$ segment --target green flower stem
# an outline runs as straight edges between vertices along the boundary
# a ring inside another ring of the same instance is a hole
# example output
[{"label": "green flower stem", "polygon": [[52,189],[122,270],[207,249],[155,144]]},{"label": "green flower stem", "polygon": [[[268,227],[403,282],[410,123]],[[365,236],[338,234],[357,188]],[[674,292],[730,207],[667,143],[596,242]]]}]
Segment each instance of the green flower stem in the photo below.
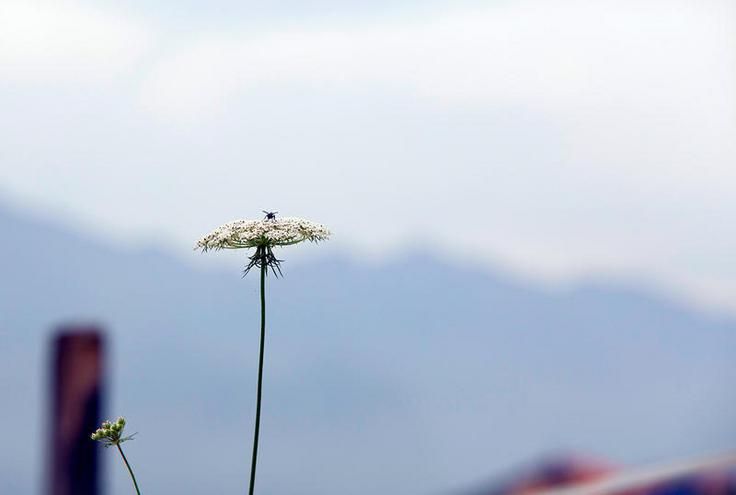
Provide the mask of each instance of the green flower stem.
[{"label": "green flower stem", "polygon": [[140,491],[134,474],[132,469],[121,447],[119,443],[117,443],[116,446],[121,455],[124,462],[128,470],[133,482],[137,495],[140,495]]},{"label": "green flower stem", "polygon": [[260,276],[261,317],[260,350],[257,389],[257,398],[253,448],[251,470],[249,490],[249,495],[253,495],[254,491],[257,456],[259,435],[262,391],[263,365],[264,357],[266,308],[265,299],[265,280],[268,267],[265,263],[261,265]]}]

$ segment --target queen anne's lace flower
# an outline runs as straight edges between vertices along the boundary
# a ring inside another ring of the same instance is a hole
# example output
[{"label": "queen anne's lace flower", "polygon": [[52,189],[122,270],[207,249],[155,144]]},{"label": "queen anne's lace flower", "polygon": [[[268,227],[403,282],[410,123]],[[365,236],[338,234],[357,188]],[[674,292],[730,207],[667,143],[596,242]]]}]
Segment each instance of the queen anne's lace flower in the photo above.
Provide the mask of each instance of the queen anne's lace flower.
[{"label": "queen anne's lace flower", "polygon": [[253,495],[254,491],[259,437],[263,376],[264,346],[266,331],[265,315],[266,307],[265,281],[269,268],[275,276],[281,275],[280,261],[273,253],[274,247],[291,245],[306,241],[317,242],[327,240],[332,233],[324,226],[304,219],[291,217],[277,218],[277,212],[264,211],[266,217],[261,220],[239,220],[224,224],[197,241],[194,249],[205,252],[212,250],[254,248],[256,252],[249,256],[249,262],[244,269],[244,276],[254,267],[258,267],[260,272],[261,325],[260,340],[260,350],[258,364],[258,377],[256,399],[256,410],[249,490],[249,495]]},{"label": "queen anne's lace flower", "polygon": [[256,253],[249,257],[250,261],[243,272],[247,273],[252,267],[270,267],[275,276],[281,273],[280,266],[281,260],[277,259],[273,253],[272,248],[278,246],[287,246],[306,241],[317,242],[327,240],[332,233],[324,226],[301,218],[291,217],[276,218],[274,213],[268,213],[264,220],[239,220],[227,223],[217,228],[197,241],[194,249],[203,251],[227,249],[256,248]]},{"label": "queen anne's lace flower", "polygon": [[204,251],[226,249],[284,246],[306,241],[316,242],[326,240],[330,237],[330,231],[324,226],[304,219],[293,217],[284,217],[275,219],[253,220],[239,220],[227,223],[217,228],[197,241],[195,248]]}]

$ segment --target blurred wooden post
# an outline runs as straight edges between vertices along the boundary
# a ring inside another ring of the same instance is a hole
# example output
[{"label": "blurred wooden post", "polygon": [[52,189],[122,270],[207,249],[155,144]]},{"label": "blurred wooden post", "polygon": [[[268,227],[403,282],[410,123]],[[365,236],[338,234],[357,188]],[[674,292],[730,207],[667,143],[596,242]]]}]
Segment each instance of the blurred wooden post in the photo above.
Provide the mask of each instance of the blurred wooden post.
[{"label": "blurred wooden post", "polygon": [[98,427],[100,420],[100,411],[103,393],[104,355],[104,341],[100,329],[93,326],[68,326],[60,328],[53,341],[50,383],[51,387],[50,450],[48,488],[48,495],[100,495],[100,478],[98,458],[98,447],[89,435]]}]

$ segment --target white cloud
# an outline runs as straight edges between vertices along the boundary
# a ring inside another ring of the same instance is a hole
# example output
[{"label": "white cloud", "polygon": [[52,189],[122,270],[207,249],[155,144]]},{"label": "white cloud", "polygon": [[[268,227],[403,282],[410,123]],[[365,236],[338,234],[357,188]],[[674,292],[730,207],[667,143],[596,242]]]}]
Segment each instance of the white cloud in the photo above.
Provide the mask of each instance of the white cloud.
[{"label": "white cloud", "polygon": [[119,76],[130,70],[143,54],[151,40],[151,32],[139,23],[113,13],[94,10],[63,2],[21,1],[7,0],[0,3],[0,81],[53,84],[59,82],[69,82],[89,84]]},{"label": "white cloud", "polygon": [[[541,2],[527,1],[435,17],[336,29],[296,28],[269,33],[199,36],[196,41],[161,62],[144,86],[144,101],[155,112],[179,118],[189,115],[198,117],[228,105],[239,95],[264,85],[292,85],[298,87],[374,87],[397,90],[445,103],[516,103],[544,108],[572,109],[646,105],[649,109],[669,105],[685,91],[698,93],[707,98],[715,85],[733,82],[733,64],[724,63],[734,46],[736,22],[728,20],[736,11],[725,2],[705,2],[699,7],[683,2]],[[693,103],[680,101],[683,107]]]}]

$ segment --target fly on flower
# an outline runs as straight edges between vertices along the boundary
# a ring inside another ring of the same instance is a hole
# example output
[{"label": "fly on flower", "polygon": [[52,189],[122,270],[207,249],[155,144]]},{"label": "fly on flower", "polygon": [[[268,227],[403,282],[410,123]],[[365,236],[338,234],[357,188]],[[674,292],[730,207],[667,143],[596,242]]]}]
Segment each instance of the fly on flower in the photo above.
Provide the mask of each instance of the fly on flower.
[{"label": "fly on flower", "polygon": [[277,211],[273,212],[264,210],[261,211],[266,215],[264,219],[267,220],[275,220],[276,218]]}]

